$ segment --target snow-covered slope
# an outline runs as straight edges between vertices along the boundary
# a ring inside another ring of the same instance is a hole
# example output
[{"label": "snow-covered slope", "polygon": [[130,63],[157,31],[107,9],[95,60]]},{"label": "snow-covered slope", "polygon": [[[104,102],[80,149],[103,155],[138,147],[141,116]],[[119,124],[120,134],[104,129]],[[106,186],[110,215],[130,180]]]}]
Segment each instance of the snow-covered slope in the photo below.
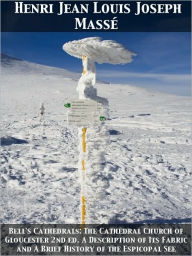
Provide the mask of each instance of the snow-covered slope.
[{"label": "snow-covered slope", "polygon": [[[152,92],[127,85],[117,85],[97,84],[98,95],[108,99],[110,120],[108,120],[102,130],[87,129],[87,147],[88,151],[87,160],[88,167],[87,172],[88,177],[87,188],[88,195],[87,202],[87,213],[89,217],[89,222],[96,223],[155,222],[160,219],[181,222],[186,222],[190,219],[191,191],[190,181],[191,167],[190,155],[191,149],[191,99],[187,97],[181,97]],[[76,98],[77,75],[67,71],[13,59],[7,57],[2,58],[1,99],[2,143],[0,172],[2,181],[1,186],[1,223],[80,223],[80,182],[78,170],[79,150],[78,132],[76,127],[68,127],[66,119],[67,110],[63,107],[64,103]],[[39,109],[42,102],[45,107],[45,118],[43,122],[39,121]]]},{"label": "snow-covered slope", "polygon": [[41,75],[51,75],[60,77],[64,77],[68,78],[77,79],[79,78],[79,74],[75,73],[69,71],[64,69],[47,66],[44,66],[39,64],[33,63],[26,61],[20,59],[14,58],[5,54],[1,54],[1,66],[3,70],[3,73],[8,74],[11,72],[18,73],[23,73]]}]

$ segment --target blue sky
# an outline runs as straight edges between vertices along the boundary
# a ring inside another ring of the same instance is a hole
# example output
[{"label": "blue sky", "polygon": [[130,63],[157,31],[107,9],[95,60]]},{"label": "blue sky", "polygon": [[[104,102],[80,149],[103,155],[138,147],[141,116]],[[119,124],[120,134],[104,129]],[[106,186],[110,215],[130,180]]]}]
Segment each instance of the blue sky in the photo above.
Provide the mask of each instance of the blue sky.
[{"label": "blue sky", "polygon": [[16,33],[4,32],[2,35],[2,52],[12,56],[37,63],[64,68],[74,72],[81,72],[82,69],[81,60],[71,57],[62,50],[62,46],[66,41],[81,39],[85,37],[98,36],[104,39],[110,39],[115,40],[137,54],[134,58],[133,62],[125,65],[113,65],[107,64],[97,65],[97,78],[104,81],[129,84],[180,95],[190,95],[191,90],[190,86],[191,82],[190,74],[191,70],[190,61],[191,63],[191,48],[190,33],[180,32],[150,32],[138,32],[114,33],[110,32],[104,33],[94,33],[70,32],[58,33],[54,32],[48,33],[38,33],[34,32],[26,33]]}]

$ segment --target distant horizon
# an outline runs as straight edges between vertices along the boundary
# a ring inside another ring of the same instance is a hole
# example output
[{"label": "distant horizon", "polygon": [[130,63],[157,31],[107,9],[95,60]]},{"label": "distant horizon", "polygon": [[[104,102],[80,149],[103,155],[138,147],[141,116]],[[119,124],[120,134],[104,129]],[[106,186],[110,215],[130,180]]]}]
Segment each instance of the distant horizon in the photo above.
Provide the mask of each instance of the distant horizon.
[{"label": "distant horizon", "polygon": [[[147,32],[137,33],[118,33],[119,37],[116,37],[117,33],[98,33],[94,36],[98,36],[106,40],[114,40],[120,43],[125,47],[137,54],[134,58],[132,62],[124,65],[96,64],[97,76],[98,80],[116,84],[127,84],[144,88],[151,89],[172,94],[187,96],[191,96],[191,66],[190,59],[191,51],[190,44],[191,42],[190,33],[180,32],[181,33],[165,32],[151,33]],[[52,67],[65,69],[71,72],[81,74],[82,68],[81,59],[74,58],[63,51],[62,46],[65,42],[80,39],[86,37],[93,37],[91,33],[8,33],[2,33],[2,44],[1,53],[9,56],[18,59]]]}]

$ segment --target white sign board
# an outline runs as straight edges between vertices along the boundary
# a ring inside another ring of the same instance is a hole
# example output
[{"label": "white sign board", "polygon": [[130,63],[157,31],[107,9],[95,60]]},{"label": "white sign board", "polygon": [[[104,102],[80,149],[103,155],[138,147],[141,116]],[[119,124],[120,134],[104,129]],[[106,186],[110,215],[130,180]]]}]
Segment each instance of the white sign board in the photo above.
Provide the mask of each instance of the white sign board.
[{"label": "white sign board", "polygon": [[82,127],[84,127],[93,126],[98,124],[101,123],[100,117],[103,116],[104,112],[104,109],[101,103],[91,100],[86,100],[76,100],[71,102],[71,107],[69,108],[68,117],[68,124],[71,125]]}]

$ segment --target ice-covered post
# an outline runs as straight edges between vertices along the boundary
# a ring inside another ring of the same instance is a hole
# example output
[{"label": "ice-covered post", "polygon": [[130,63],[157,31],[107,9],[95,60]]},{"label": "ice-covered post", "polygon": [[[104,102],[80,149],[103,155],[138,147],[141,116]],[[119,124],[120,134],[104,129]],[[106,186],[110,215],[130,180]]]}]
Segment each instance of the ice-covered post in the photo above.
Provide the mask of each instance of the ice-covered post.
[{"label": "ice-covered post", "polygon": [[63,49],[69,54],[75,57],[82,59],[83,71],[78,83],[77,90],[79,94],[79,100],[73,101],[64,105],[70,109],[68,115],[68,125],[74,125],[79,127],[80,153],[80,160],[81,186],[81,223],[83,226],[86,222],[86,202],[85,189],[86,181],[85,183],[86,175],[86,159],[87,145],[86,140],[88,128],[89,127],[101,126],[106,118],[107,114],[107,107],[108,103],[107,99],[97,96],[97,91],[94,86],[96,82],[96,73],[95,62],[99,63],[122,64],[127,63],[132,61],[132,58],[135,54],[126,49],[121,45],[114,41],[108,40],[102,40],[97,37],[84,38],[86,39],[72,41],[67,43],[63,45]]}]

